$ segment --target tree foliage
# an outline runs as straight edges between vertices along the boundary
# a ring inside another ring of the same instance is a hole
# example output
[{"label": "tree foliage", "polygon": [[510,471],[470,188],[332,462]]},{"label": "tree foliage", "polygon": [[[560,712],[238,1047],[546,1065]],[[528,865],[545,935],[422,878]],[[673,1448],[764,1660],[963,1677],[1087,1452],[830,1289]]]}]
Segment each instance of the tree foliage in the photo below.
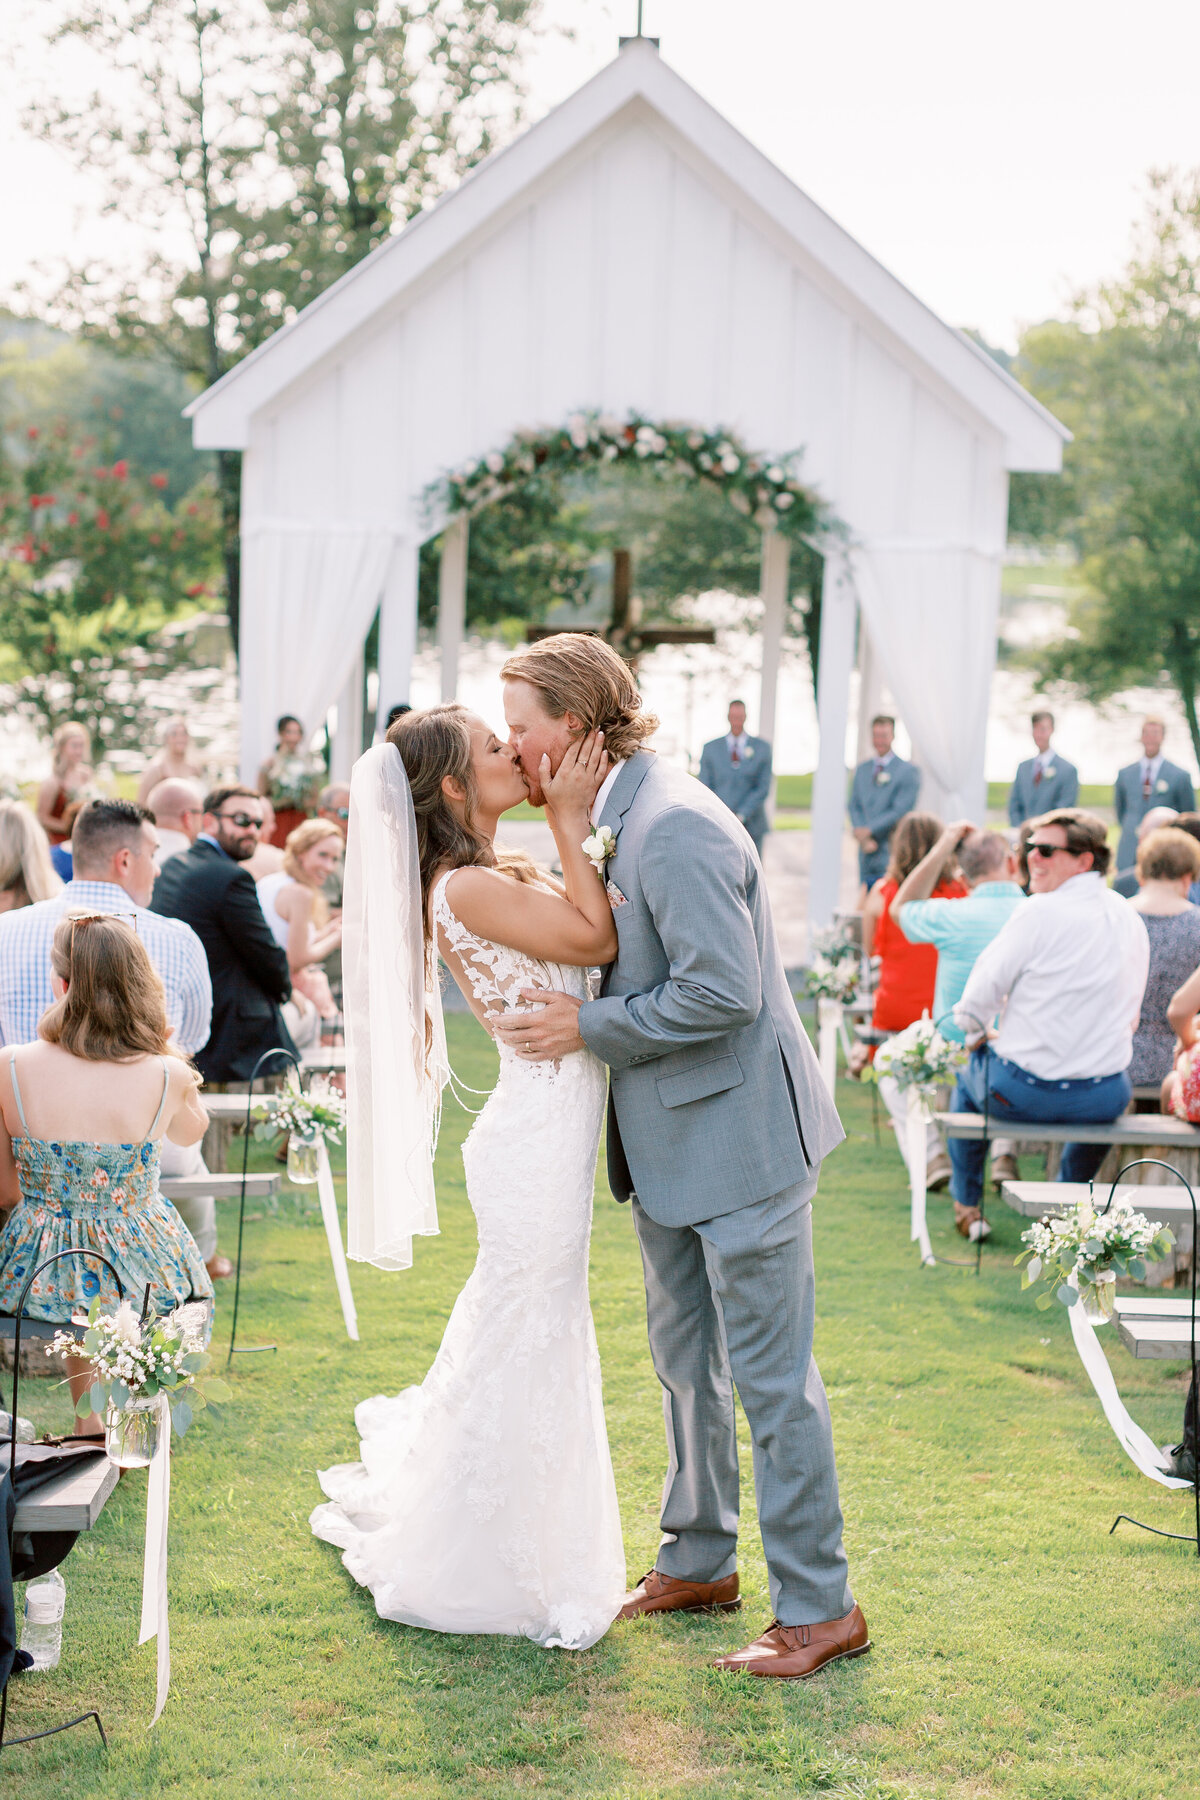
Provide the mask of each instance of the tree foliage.
[{"label": "tree foliage", "polygon": [[67,719],[78,719],[111,749],[145,734],[133,678],[137,673],[170,666],[162,635],[190,601],[200,607],[216,585],[219,572],[219,517],[211,484],[205,482],[173,503],[166,471],[138,472],[123,459],[109,460],[94,439],[73,438],[64,423],[47,432],[31,426],[0,437],[0,672],[19,706],[50,728]]},{"label": "tree foliage", "polygon": [[1072,429],[1076,439],[1068,450],[1059,517],[1081,546],[1086,586],[1070,610],[1068,635],[1039,653],[1047,677],[1067,680],[1096,702],[1133,685],[1170,683],[1181,697],[1198,761],[1200,749],[1195,693],[1200,664],[1200,173],[1155,175],[1139,247],[1121,279],[1079,298],[1072,319],[1040,326],[1024,334],[1018,367],[1028,386]]},{"label": "tree foliage", "polygon": [[[213,383],[493,146],[517,114],[519,37],[535,19],[539,0],[72,0],[54,38],[87,45],[104,77],[84,103],[46,94],[26,114],[32,127],[104,184],[104,210],[154,234],[141,267],[73,267],[48,310],[54,321],[83,329],[119,350],[165,355],[198,386]],[[235,451],[218,452],[228,605],[237,640],[240,460]]]}]

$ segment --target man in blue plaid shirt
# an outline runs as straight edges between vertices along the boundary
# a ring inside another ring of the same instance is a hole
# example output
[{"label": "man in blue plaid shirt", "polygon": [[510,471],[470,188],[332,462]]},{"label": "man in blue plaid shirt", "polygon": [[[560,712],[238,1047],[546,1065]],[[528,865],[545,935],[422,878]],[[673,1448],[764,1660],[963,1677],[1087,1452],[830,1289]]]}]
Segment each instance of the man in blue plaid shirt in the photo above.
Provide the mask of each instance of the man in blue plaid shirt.
[{"label": "man in blue plaid shirt", "polygon": [[50,954],[55,928],[66,912],[132,913],[140,939],[165,987],[167,1014],[175,1044],[190,1057],[208,1041],[213,1000],[207,960],[199,938],[190,927],[147,910],[156,874],[153,860],[159,841],[151,815],[142,808],[121,800],[98,800],[87,804],[77,817],[72,835],[74,879],[56,897],[0,916],[0,1044],[10,1046],[34,1041],[39,1019],[52,1002]]}]

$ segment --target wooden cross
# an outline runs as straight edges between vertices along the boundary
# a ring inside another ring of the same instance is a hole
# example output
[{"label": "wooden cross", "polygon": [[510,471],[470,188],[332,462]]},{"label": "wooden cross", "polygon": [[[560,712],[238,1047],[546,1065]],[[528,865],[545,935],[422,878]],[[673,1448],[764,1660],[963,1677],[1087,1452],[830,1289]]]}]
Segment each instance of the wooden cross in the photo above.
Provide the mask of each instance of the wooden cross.
[{"label": "wooden cross", "polygon": [[529,626],[526,630],[526,641],[532,643],[559,633],[562,628],[600,636],[614,648],[636,674],[640,657],[646,651],[664,644],[715,644],[715,631],[711,627],[665,625],[643,626],[641,622],[641,602],[632,594],[632,555],[626,548],[613,551],[612,610],[609,624],[606,628],[581,627]]}]

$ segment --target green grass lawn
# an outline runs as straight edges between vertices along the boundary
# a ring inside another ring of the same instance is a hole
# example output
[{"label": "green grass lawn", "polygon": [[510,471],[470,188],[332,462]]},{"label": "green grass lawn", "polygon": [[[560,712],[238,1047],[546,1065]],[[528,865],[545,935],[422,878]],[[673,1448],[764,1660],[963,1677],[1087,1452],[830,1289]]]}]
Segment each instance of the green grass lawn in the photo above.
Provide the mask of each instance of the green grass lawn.
[{"label": "green grass lawn", "polygon": [[[536,1792],[582,1800],[793,1796],[1150,1800],[1198,1793],[1193,1740],[1200,1689],[1200,1568],[1184,1547],[1109,1525],[1120,1510],[1185,1530],[1190,1502],[1154,1488],[1123,1459],[1076,1358],[1063,1311],[1037,1312],[1012,1266],[1022,1222],[1001,1208],[980,1280],[960,1266],[921,1271],[907,1237],[907,1198],[895,1147],[872,1143],[870,1094],[847,1084],[840,1095],[851,1138],[828,1163],[817,1208],[818,1352],[833,1409],[853,1581],[876,1638],[873,1654],[794,1688],[718,1676],[709,1661],[763,1629],[770,1611],[745,1456],[742,1616],[621,1626],[587,1653],[548,1652],[521,1641],[441,1637],[385,1623],[307,1526],[319,1466],[355,1455],[354,1401],[422,1378],[475,1253],[458,1152],[469,1119],[448,1105],[439,1155],[442,1237],[418,1241],[414,1270],[395,1276],[352,1265],[363,1342],[345,1341],[319,1218],[283,1207],[248,1224],[243,1342],[277,1341],[278,1355],[237,1360],[234,1401],[219,1422],[202,1415],[173,1458],[171,1551],[173,1690],[153,1733],[154,1646],[136,1647],[146,1478],[134,1471],[64,1565],[68,1589],[63,1662],[54,1674],[14,1682],[9,1729],[28,1732],[98,1703],[111,1739],[109,1754],[83,1729],[1,1757],[0,1796],[34,1800],[140,1800],[301,1796],[315,1800],[493,1800]],[[646,1349],[639,1264],[629,1217],[599,1182],[591,1280],[631,1579],[653,1563],[664,1452],[658,1393]],[[1137,1418],[1162,1441],[1177,1436],[1184,1390],[1178,1365],[1134,1362],[1110,1344],[1121,1389]],[[493,1053],[470,1018],[448,1019],[455,1066],[475,1088],[488,1084]],[[66,1412],[49,1383],[29,1383],[25,1408],[46,1425]],[[933,1246],[948,1257],[967,1254],[935,1198]],[[217,1339],[226,1342],[231,1296],[225,1287]]]}]

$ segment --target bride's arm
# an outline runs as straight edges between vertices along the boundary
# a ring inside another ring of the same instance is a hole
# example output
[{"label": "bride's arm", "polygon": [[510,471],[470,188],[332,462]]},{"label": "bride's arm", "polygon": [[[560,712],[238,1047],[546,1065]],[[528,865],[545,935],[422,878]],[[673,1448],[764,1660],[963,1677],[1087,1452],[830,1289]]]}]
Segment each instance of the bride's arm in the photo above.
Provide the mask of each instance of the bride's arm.
[{"label": "bride's arm", "polygon": [[514,880],[493,869],[469,866],[456,870],[446,887],[447,898],[457,918],[474,935],[501,943],[539,960],[584,967],[611,961],[618,950],[616,932],[605,886],[581,847],[590,830],[588,811],[608,767],[599,733],[570,748],[553,778],[545,768],[542,779],[564,876],[565,897]]}]

